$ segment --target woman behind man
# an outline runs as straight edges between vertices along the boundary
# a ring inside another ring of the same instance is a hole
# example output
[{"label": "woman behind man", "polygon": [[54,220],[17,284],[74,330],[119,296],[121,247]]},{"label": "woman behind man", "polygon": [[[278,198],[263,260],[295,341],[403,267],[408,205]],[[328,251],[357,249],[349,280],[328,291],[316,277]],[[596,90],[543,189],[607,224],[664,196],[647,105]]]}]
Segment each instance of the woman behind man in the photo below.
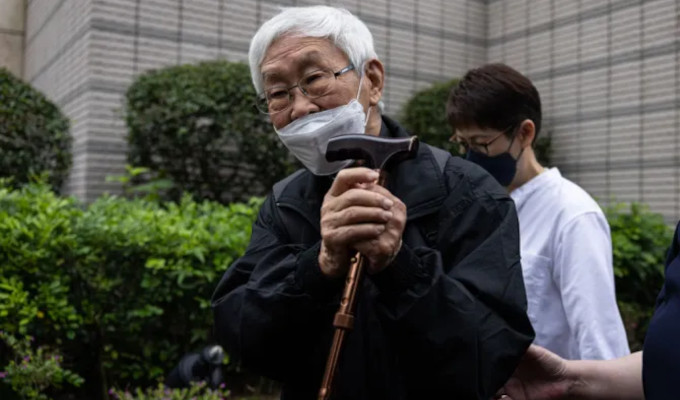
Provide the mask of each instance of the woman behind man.
[{"label": "woman behind man", "polygon": [[629,354],[626,335],[615,298],[611,240],[609,226],[599,206],[584,190],[562,176],[557,168],[544,168],[537,160],[532,146],[540,132],[542,119],[540,95],[529,79],[504,64],[491,64],[469,71],[451,93],[447,105],[447,114],[456,139],[467,152],[466,158],[482,167],[510,192],[518,210],[523,275],[527,293],[528,315],[536,333],[536,343],[567,359],[611,359]]}]

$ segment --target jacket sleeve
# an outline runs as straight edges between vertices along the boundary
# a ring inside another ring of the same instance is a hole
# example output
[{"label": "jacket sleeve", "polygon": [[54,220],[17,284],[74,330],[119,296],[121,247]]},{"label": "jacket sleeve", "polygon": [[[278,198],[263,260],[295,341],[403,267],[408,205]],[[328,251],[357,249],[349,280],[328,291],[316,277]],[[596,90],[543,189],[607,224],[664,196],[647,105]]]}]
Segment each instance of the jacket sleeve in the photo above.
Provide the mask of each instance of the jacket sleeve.
[{"label": "jacket sleeve", "polygon": [[509,378],[535,335],[526,314],[526,299],[520,262],[518,222],[513,202],[491,177],[475,166],[470,173],[460,173],[451,182],[450,193],[439,215],[438,245],[436,249],[403,245],[392,265],[372,278],[380,292],[379,299],[381,316],[391,331],[390,338],[400,353],[401,364],[405,370],[404,376],[432,384],[411,395],[421,398],[444,398],[442,394],[465,399],[489,399]]},{"label": "jacket sleeve", "polygon": [[[675,259],[680,256],[680,222],[678,222],[672,242],[667,252],[666,257],[664,274],[668,277],[668,268]],[[665,300],[666,296],[666,283],[665,281],[658,295],[656,300],[655,309]]]},{"label": "jacket sleeve", "polygon": [[275,203],[269,197],[264,203],[253,226],[251,241],[244,255],[229,268],[219,283],[211,301],[215,322],[215,334],[218,341],[232,357],[253,371],[274,379],[289,380],[323,371],[323,365],[316,365],[322,357],[313,357],[315,352],[327,352],[327,344],[321,351],[316,344],[324,345],[323,327],[331,324],[332,313],[326,307],[334,308],[333,299],[342,290],[343,280],[326,279],[318,265],[319,243],[307,248],[297,244],[289,244],[280,238],[286,238],[280,219],[276,216]]},{"label": "jacket sleeve", "polygon": [[602,213],[594,212],[586,212],[573,217],[561,228],[556,236],[553,279],[560,291],[564,308],[571,332],[578,345],[578,355],[580,359],[612,359],[630,354],[625,331],[616,300],[612,262],[612,247],[608,223]]}]

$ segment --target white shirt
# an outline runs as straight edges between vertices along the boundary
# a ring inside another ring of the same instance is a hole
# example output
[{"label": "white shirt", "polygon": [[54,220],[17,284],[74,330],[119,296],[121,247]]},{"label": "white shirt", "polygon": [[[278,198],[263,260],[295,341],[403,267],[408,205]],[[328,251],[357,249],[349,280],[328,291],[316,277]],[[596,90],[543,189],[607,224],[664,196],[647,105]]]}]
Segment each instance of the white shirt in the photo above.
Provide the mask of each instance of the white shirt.
[{"label": "white shirt", "polygon": [[535,343],[544,347],[567,359],[610,359],[626,355],[630,352],[625,331],[616,301],[612,260],[612,249],[609,225],[598,204],[580,187],[563,177],[555,167],[540,174],[512,192],[511,196],[515,202],[519,217],[522,266],[528,304],[528,315],[536,333]]}]

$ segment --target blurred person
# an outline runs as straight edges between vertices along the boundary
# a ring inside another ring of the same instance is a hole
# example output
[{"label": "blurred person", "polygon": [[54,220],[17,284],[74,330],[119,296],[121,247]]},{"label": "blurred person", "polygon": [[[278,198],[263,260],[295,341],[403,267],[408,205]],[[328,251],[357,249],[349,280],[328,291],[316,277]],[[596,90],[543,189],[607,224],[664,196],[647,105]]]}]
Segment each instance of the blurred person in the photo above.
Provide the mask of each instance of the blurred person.
[{"label": "blurred person", "polygon": [[665,270],[665,282],[659,294],[655,311],[650,323],[644,344],[643,351],[613,360],[582,361],[578,360],[566,360],[540,346],[531,346],[514,375],[496,397],[511,400],[548,400],[571,399],[596,400],[675,400],[680,398],[676,380],[680,375],[680,346],[676,343],[680,335],[680,222],[668,253]]},{"label": "blurred person", "polygon": [[490,64],[469,71],[451,92],[447,105],[447,115],[454,132],[454,137],[466,151],[466,158],[487,170],[509,192],[516,205],[519,217],[522,266],[527,295],[529,317],[536,333],[535,343],[567,359],[611,359],[629,354],[628,342],[616,301],[610,231],[608,223],[598,204],[581,188],[561,175],[557,168],[544,168],[537,160],[533,147],[541,128],[541,104],[539,93],[529,79],[505,64]]}]

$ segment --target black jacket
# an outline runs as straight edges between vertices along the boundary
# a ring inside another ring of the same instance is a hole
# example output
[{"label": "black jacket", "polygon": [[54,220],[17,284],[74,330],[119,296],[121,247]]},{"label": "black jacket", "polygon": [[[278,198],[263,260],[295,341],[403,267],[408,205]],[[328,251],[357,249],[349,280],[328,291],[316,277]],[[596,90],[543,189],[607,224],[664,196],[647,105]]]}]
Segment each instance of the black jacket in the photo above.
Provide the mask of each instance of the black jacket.
[{"label": "black jacket", "polygon": [[[495,180],[478,167],[459,158],[448,157],[443,172],[429,146],[422,145],[416,159],[404,162],[397,167],[387,185],[388,189],[406,204],[408,212],[402,247],[394,262],[382,272],[364,280],[361,288],[354,329],[346,339],[335,383],[335,399],[483,399],[488,400],[512,373],[519,359],[533,339],[533,331],[526,313],[526,300],[520,263],[518,222],[513,202]],[[289,178],[277,198],[268,197],[259,212],[246,253],[227,270],[213,297],[217,338],[231,356],[253,371],[283,382],[283,399],[316,399],[333,334],[332,322],[344,283],[343,279],[330,279],[323,276],[318,266],[320,206],[332,180],[327,177],[317,177],[305,170]],[[384,117],[381,136],[408,136],[401,126]]]},{"label": "black jacket", "polygon": [[680,222],[679,222],[667,256],[665,271],[665,281],[658,297],[655,310],[644,341],[643,353],[643,382],[645,398],[649,400],[665,400],[678,399],[677,380],[680,375],[680,347],[677,343],[680,336]]}]

